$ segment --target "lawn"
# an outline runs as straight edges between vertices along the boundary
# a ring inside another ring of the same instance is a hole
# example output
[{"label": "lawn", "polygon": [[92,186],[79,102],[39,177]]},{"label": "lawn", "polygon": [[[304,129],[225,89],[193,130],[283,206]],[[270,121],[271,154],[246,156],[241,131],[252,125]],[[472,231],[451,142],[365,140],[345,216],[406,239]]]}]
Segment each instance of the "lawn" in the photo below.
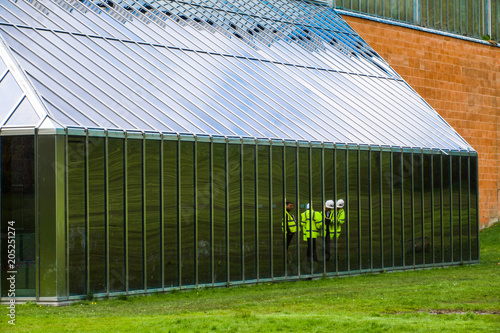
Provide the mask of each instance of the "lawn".
[{"label": "lawn", "polygon": [[310,281],[288,282],[228,288],[204,289],[109,300],[87,301],[64,307],[41,307],[35,304],[17,305],[16,310],[16,326],[9,325],[5,314],[0,323],[0,331],[33,332],[135,332],[139,331],[160,332],[200,332],[215,331],[244,332],[332,332],[372,332],[427,332],[431,331],[448,332],[500,332],[500,224],[481,232],[481,264],[425,270],[364,275],[353,277],[325,279]]}]

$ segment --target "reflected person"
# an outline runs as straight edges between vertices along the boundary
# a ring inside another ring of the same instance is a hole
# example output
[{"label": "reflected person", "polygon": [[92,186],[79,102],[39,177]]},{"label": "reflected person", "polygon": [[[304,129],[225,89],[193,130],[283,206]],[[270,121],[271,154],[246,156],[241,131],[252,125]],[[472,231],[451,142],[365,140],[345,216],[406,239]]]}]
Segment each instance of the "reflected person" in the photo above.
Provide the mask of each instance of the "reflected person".
[{"label": "reflected person", "polygon": [[291,214],[291,212],[294,208],[293,203],[292,203],[288,201],[286,203],[285,209],[286,207],[285,214],[285,221],[282,220],[282,232],[287,234],[286,235],[286,240],[287,244],[286,249],[288,250],[289,247],[293,238],[293,236],[297,231],[297,226],[295,218],[295,216]]},{"label": "reflected person", "polygon": [[316,240],[320,233],[322,225],[323,218],[321,213],[313,210],[309,202],[306,206],[306,210],[301,215],[301,222],[303,234],[303,240],[307,242],[308,245],[307,250],[307,261],[311,263],[311,256],[316,263],[318,261],[317,257],[316,246]]},{"label": "reflected person", "polygon": [[335,224],[336,228],[335,232],[337,239],[340,235],[341,229],[341,225],[345,223],[345,215],[344,204],[345,204],[343,199],[339,199],[336,204],[337,210],[337,215],[335,220]]}]

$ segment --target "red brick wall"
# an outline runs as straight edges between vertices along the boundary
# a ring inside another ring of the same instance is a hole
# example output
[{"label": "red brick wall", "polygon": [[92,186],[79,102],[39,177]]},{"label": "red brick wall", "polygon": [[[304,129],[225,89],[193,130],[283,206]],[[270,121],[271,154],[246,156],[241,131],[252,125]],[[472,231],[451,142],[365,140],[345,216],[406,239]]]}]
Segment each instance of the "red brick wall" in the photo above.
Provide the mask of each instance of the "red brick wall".
[{"label": "red brick wall", "polygon": [[499,219],[500,209],[500,154],[498,147],[500,140],[500,48],[443,36],[353,17],[344,16],[345,20],[452,126],[470,144],[475,148],[479,156],[479,191],[480,223],[482,227],[486,227]]}]

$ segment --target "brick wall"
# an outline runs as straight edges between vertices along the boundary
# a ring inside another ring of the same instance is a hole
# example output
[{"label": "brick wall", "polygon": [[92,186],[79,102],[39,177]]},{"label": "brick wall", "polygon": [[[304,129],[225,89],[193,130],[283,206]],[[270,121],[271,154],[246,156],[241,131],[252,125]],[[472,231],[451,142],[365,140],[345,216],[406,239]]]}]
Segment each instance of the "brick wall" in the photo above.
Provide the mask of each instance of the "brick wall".
[{"label": "brick wall", "polygon": [[391,25],[348,16],[344,16],[345,20],[452,126],[461,136],[475,148],[479,156],[479,191],[480,223],[482,227],[486,227],[499,219],[500,209],[500,152],[498,148],[500,141],[500,48]]}]

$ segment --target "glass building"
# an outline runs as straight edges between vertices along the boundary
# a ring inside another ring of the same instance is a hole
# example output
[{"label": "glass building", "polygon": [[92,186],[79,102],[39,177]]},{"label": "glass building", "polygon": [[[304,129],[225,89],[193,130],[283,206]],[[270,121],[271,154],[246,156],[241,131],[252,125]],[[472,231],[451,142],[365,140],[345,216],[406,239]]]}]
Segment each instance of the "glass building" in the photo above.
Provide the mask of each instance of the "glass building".
[{"label": "glass building", "polygon": [[[1,297],[6,302],[9,288],[6,278],[15,270],[17,298],[45,302],[64,302],[85,297],[155,292],[176,289],[298,279],[474,263],[479,261],[477,154],[332,8],[325,5],[293,0],[220,1],[216,0],[173,1],[19,0],[0,2],[0,75]],[[307,262],[307,245],[300,230],[295,234],[288,249],[282,228],[286,200],[295,204],[292,212],[298,223],[308,204],[322,215],[325,200],[345,200],[346,221],[327,249],[324,236],[317,237],[318,262]],[[331,260],[323,260],[330,249]]]}]

